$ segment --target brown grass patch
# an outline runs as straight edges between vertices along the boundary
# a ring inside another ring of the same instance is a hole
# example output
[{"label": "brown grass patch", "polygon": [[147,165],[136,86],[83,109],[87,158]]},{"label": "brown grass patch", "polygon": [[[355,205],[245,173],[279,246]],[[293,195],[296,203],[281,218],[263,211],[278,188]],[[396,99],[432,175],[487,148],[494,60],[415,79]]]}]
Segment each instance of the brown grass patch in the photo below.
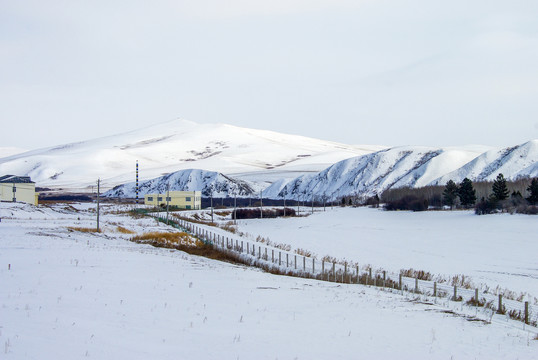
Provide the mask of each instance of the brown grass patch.
[{"label": "brown grass patch", "polygon": [[130,230],[118,225],[116,229],[117,229],[117,231],[123,234],[135,234],[135,232],[131,230]]},{"label": "brown grass patch", "polygon": [[96,228],[92,228],[76,227],[68,227],[66,228],[70,231],[75,231],[88,233],[92,233],[96,232],[100,233],[102,232],[101,229],[97,230]]}]

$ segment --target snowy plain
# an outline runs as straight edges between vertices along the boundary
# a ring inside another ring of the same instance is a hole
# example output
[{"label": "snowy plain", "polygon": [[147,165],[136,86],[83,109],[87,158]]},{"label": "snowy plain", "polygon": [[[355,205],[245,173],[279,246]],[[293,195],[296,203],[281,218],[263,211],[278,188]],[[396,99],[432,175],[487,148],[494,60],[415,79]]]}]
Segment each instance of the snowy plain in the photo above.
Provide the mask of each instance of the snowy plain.
[{"label": "snowy plain", "polygon": [[[129,242],[128,235],[118,232],[119,225],[137,233],[172,230],[150,219],[135,219],[119,213],[117,206],[104,206],[101,221],[103,233],[96,234],[68,231],[67,226],[86,227],[95,226],[95,204],[35,208],[27,205],[0,203],[0,339],[2,359],[75,359],[80,358],[119,359],[388,359],[537,359],[536,329],[495,316],[490,324],[480,321],[468,321],[466,307],[456,308],[456,315],[445,311],[451,307],[448,303],[428,304],[428,300],[357,285],[346,285],[273,275],[254,269]],[[327,213],[298,219],[254,220],[242,225],[253,232],[268,233],[270,228],[286,227],[285,222],[298,224],[301,229],[312,229]],[[332,214],[343,221],[351,209],[335,209]],[[488,320],[489,314],[477,312],[477,318]]]},{"label": "snowy plain", "polygon": [[367,265],[394,272],[406,269],[422,270],[444,277],[450,277],[462,274],[472,279],[475,285],[485,284],[493,289],[498,286],[517,292],[529,293],[538,298],[538,243],[535,238],[538,233],[538,222],[536,216],[501,214],[478,216],[472,211],[391,212],[373,208],[327,207],[325,211],[317,207],[312,215],[310,208],[301,208],[301,213],[311,214],[305,217],[270,219],[238,220],[238,230],[256,237],[261,235],[274,243],[291,245],[292,249],[307,249],[319,258],[326,256],[359,263],[361,267]]}]

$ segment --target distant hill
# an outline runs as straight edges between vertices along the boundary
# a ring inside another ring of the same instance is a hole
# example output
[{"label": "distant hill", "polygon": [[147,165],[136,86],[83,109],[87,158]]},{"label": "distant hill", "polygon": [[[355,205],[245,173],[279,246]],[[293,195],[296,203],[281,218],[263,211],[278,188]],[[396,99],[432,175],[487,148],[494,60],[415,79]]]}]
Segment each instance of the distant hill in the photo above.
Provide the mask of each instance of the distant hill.
[{"label": "distant hill", "polygon": [[199,124],[184,120],[175,120],[146,128],[91,140],[35,150],[0,158],[0,174],[11,174],[28,175],[40,186],[52,188],[90,189],[100,177],[103,187],[107,188],[134,181],[136,159],[140,165],[140,180],[148,180],[181,170],[196,168],[218,172],[248,181],[255,189],[262,189],[278,178],[293,178],[304,172],[317,172],[340,160],[381,150],[383,146],[356,146],[269,131],[243,128],[224,124]]},{"label": "distant hill", "polygon": [[538,177],[538,140],[534,140],[518,146],[497,150],[484,151],[484,147],[442,148],[432,148],[412,146],[396,147],[341,161],[316,174],[306,174],[291,180],[284,180],[276,182],[264,190],[264,196],[269,198],[310,199],[335,199],[345,196],[369,196],[380,193],[389,188],[412,187],[420,187],[428,185],[444,185],[450,179],[459,182],[467,177],[473,180],[493,180],[501,171],[507,179],[513,180],[523,177]]}]

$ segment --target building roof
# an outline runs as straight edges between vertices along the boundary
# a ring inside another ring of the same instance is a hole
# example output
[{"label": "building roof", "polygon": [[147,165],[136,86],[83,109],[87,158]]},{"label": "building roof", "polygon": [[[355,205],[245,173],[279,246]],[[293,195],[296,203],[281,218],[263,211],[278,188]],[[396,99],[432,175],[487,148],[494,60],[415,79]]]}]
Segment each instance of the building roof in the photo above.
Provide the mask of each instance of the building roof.
[{"label": "building roof", "polygon": [[29,176],[25,176],[7,175],[2,175],[4,176],[0,176],[0,183],[34,183],[30,178]]}]

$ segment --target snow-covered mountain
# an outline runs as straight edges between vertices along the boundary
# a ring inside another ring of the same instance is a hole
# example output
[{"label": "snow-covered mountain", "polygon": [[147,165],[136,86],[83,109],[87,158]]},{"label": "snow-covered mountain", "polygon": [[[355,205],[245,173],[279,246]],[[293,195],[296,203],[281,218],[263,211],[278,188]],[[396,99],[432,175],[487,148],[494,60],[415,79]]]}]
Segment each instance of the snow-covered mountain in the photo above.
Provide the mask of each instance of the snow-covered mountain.
[{"label": "snow-covered mountain", "polygon": [[[194,169],[183,170],[157,178],[139,183],[139,196],[150,193],[166,193],[169,184],[169,191],[201,191],[203,196],[224,197],[231,195],[236,195],[239,197],[245,197],[254,193],[252,187],[246,182],[228,177],[220,173]],[[108,191],[103,195],[108,197],[133,198],[136,196],[136,183],[132,182],[124,185],[119,185]]]},{"label": "snow-covered mountain", "polygon": [[431,183],[444,185],[450,179],[460,183],[466,177],[474,181],[493,181],[499,173],[503,174],[506,179],[513,180],[524,177],[538,177],[538,140],[532,140],[521,145],[495,150],[488,151],[479,156],[469,163],[454,171],[442,176],[438,179]]},{"label": "snow-covered mountain", "polygon": [[93,185],[100,177],[105,189],[135,180],[135,162],[139,160],[141,180],[147,180],[181,170],[195,168],[218,172],[247,180],[260,190],[279,177],[293,178],[304,172],[317,172],[340,160],[381,150],[382,146],[355,146],[269,131],[242,128],[223,124],[199,124],[184,120],[175,120],[142,129],[96,139],[26,152],[0,159],[0,174],[13,174],[28,175],[40,186],[55,188],[81,189]]},{"label": "snow-covered mountain", "polygon": [[488,151],[483,147],[443,148],[433,148],[412,146],[390,148],[373,153],[340,161],[317,174],[302,175],[290,181],[283,180],[275,182],[263,192],[264,197],[272,198],[305,199],[335,199],[345,196],[369,196],[380,193],[389,188],[410,187],[419,187],[430,185],[444,184],[450,179],[459,182],[466,177],[472,180],[493,180],[501,171],[507,179],[516,179],[520,177],[538,177],[538,139],[515,147]]}]

